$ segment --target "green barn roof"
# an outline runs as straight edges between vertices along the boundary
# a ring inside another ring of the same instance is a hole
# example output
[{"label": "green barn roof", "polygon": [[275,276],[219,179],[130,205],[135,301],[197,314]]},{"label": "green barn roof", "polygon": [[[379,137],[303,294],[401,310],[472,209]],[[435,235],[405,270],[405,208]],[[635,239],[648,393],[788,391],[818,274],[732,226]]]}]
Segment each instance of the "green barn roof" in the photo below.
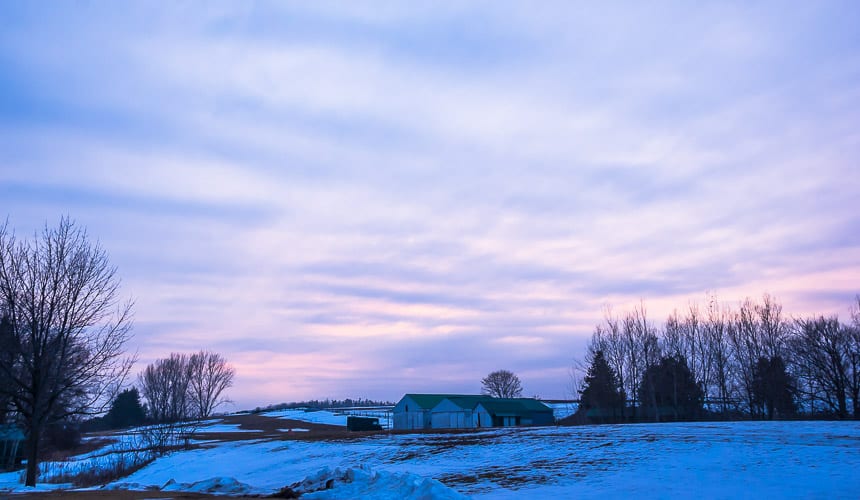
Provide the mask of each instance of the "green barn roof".
[{"label": "green barn roof", "polygon": [[473,410],[481,403],[490,413],[517,413],[552,412],[551,408],[533,398],[497,398],[486,395],[431,394],[407,394],[403,397],[409,397],[423,409],[431,409],[446,399],[466,410]]},{"label": "green barn roof", "polygon": [[436,406],[440,402],[444,399],[449,398],[480,398],[484,396],[476,395],[467,395],[445,394],[407,394],[403,397],[409,397],[422,408],[429,410]]},{"label": "green barn roof", "polygon": [[489,413],[499,415],[517,415],[525,413],[543,413],[547,412],[551,413],[552,409],[548,407],[539,401],[529,398],[510,398],[512,399],[490,398],[492,399],[483,400],[479,402]]}]

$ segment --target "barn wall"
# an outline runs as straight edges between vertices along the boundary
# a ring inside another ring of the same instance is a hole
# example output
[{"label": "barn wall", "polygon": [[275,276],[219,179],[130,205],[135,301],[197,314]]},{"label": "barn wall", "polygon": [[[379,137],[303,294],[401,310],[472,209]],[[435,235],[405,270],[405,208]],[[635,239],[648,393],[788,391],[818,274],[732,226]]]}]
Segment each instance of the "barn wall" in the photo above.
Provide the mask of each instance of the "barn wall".
[{"label": "barn wall", "polygon": [[546,425],[555,425],[555,420],[554,416],[552,412],[536,412],[531,415],[531,425],[545,426]]},{"label": "barn wall", "polygon": [[[395,406],[393,410],[393,428],[396,430],[404,430],[425,429],[430,426],[430,412],[421,408],[414,400],[406,396],[399,401]],[[408,407],[409,411],[405,411]]]},{"label": "barn wall", "polygon": [[476,409],[474,413],[474,421],[475,427],[492,427],[492,417],[483,407],[479,405]]},{"label": "barn wall", "polygon": [[436,429],[449,428],[474,428],[472,416],[472,412],[467,410],[461,410],[459,411],[434,411],[432,414],[432,428]]}]

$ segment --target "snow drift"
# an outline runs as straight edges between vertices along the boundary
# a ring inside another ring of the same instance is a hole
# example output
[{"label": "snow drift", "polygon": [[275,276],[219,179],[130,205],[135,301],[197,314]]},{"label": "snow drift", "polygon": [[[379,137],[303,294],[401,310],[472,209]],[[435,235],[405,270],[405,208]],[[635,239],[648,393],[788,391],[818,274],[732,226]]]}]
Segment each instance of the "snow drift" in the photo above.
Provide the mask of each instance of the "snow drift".
[{"label": "snow drift", "polygon": [[292,491],[301,495],[302,499],[374,498],[381,500],[391,499],[430,500],[458,500],[468,498],[436,480],[409,473],[392,473],[384,471],[375,471],[365,467],[358,468],[336,469],[325,467],[318,472],[291,486]]}]

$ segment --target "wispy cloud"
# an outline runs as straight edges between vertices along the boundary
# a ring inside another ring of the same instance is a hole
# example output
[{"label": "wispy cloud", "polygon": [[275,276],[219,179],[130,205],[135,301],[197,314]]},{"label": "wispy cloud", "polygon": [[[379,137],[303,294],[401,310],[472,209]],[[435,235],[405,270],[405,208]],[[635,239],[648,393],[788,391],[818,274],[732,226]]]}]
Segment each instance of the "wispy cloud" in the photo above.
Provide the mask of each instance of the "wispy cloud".
[{"label": "wispy cloud", "polygon": [[566,367],[579,352],[607,302],[621,309],[645,298],[655,320],[712,289],[729,301],[769,290],[797,314],[844,311],[860,279],[860,220],[854,207],[860,188],[856,160],[860,155],[860,40],[851,20],[860,17],[854,2],[824,2],[787,8],[782,3],[693,5],[679,3],[597,5],[573,2],[522,4],[274,3],[149,5],[145,3],[63,5],[45,13],[38,5],[12,2],[2,6],[0,98],[0,193],[13,226],[25,232],[70,213],[107,247],[137,305],[137,345],[143,363],[177,349],[219,348],[239,369],[234,399],[242,406],[306,397],[364,396],[394,398],[406,390],[476,391],[481,374],[503,367],[523,374],[527,392],[564,396]]}]

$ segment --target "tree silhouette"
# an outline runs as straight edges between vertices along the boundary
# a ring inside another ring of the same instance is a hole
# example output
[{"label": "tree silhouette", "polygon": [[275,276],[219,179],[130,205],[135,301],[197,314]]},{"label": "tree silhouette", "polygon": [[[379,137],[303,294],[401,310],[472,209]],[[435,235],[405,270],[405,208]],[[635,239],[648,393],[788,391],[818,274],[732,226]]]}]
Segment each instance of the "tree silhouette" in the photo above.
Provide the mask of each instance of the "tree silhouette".
[{"label": "tree silhouette", "polygon": [[108,427],[112,429],[131,427],[143,424],[146,419],[145,409],[141,403],[139,393],[137,388],[131,388],[120,393],[113,402],[111,408],[105,417],[105,422]]},{"label": "tree silhouette", "polygon": [[99,245],[90,243],[87,233],[67,218],[62,218],[56,228],[46,228],[30,240],[18,240],[5,224],[0,226],[0,303],[8,316],[8,326],[4,326],[0,371],[8,380],[0,386],[0,392],[11,399],[19,420],[26,432],[25,454],[27,459],[26,486],[36,486],[41,436],[49,425],[76,415],[86,415],[103,411],[122,384],[133,360],[124,356],[124,345],[130,337],[132,304],[118,304],[119,280],[104,251]]},{"label": "tree silhouette", "polygon": [[646,411],[658,421],[664,416],[678,420],[695,418],[701,415],[703,404],[703,392],[701,386],[696,382],[683,357],[675,356],[662,357],[659,363],[649,366],[646,370],[640,390],[640,398]]},{"label": "tree silhouette", "polygon": [[599,350],[594,355],[592,363],[584,380],[584,387],[580,392],[580,411],[593,420],[602,421],[614,421],[622,416],[625,402],[625,398],[620,382],[616,373],[609,365],[605,358],[603,351]]},{"label": "tree silhouette", "polygon": [[522,393],[522,386],[520,380],[513,372],[506,370],[499,370],[491,373],[482,379],[482,393],[491,396],[501,398],[512,398],[521,397]]},{"label": "tree silhouette", "polygon": [[218,406],[228,402],[223,393],[228,387],[232,386],[235,370],[229,365],[224,357],[217,353],[209,351],[200,351],[189,357],[189,374],[190,378],[188,387],[191,410],[194,416],[198,418],[208,418]]},{"label": "tree silhouette", "polygon": [[755,367],[753,381],[754,403],[763,407],[766,418],[772,420],[775,414],[782,417],[792,415],[796,412],[794,381],[787,371],[782,357],[777,356],[770,358],[760,357]]}]

